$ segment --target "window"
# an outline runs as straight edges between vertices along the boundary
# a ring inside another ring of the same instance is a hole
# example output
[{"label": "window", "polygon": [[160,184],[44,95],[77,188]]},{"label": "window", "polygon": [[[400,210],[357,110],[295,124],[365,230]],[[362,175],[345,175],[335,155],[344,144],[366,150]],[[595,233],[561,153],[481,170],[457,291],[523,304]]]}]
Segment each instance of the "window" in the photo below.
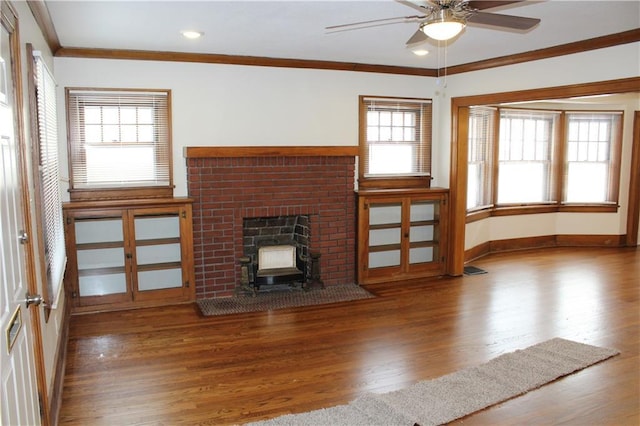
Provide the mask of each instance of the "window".
[{"label": "window", "polygon": [[33,146],[34,180],[36,195],[36,211],[40,221],[36,223],[38,234],[38,249],[40,253],[40,269],[43,282],[43,297],[46,303],[45,319],[48,319],[49,310],[57,307],[62,286],[66,261],[65,240],[62,213],[62,199],[60,191],[60,179],[58,155],[58,143],[56,97],[56,84],[49,70],[38,53],[32,50],[32,46],[28,43],[27,50],[32,60],[29,64],[30,73],[35,74],[35,81],[30,80],[29,87],[30,96],[35,98],[35,107],[30,114],[34,122],[33,127],[37,130],[33,135]]},{"label": "window", "polygon": [[516,110],[501,110],[500,117],[497,204],[515,204],[540,203],[553,201],[553,176],[552,157],[554,146],[554,136],[555,124],[560,113],[548,112]]},{"label": "window", "polygon": [[467,207],[468,210],[486,207],[492,204],[492,169],[493,143],[495,136],[495,125],[497,114],[497,109],[490,107],[470,107],[469,114],[469,131],[468,164]]},{"label": "window", "polygon": [[71,198],[104,198],[111,190],[114,198],[130,195],[135,196],[171,196],[172,191],[170,121],[170,91],[119,90],[103,89],[99,90],[67,89],[67,100],[69,128],[70,182]]},{"label": "window", "polygon": [[617,141],[619,138],[622,113],[611,113],[567,112],[567,144],[564,198],[565,203],[598,203],[615,202],[615,190],[617,186],[615,177]]},{"label": "window", "polygon": [[401,178],[408,178],[405,183],[415,178],[416,182],[429,182],[431,173],[431,128],[432,106],[430,100],[383,98],[377,98],[360,96],[360,183],[366,185],[366,181],[370,179],[387,180]]},{"label": "window", "polygon": [[[506,214],[531,213],[531,210],[520,211],[513,208],[519,205],[529,209],[537,207],[556,210],[587,211],[597,205],[601,209],[616,208],[619,179],[619,164],[621,140],[622,113],[618,111],[601,112],[532,110],[469,106],[468,141],[467,213],[492,209]],[[495,115],[499,115],[499,125],[497,133],[494,129]]]}]

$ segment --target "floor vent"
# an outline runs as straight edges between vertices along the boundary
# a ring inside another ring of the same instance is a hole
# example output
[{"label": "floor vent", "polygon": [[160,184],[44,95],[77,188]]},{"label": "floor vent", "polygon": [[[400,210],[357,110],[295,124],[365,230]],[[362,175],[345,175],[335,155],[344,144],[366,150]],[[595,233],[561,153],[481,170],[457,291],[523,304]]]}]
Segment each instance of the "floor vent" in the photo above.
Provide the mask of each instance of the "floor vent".
[{"label": "floor vent", "polygon": [[464,269],[464,274],[467,275],[476,275],[485,274],[488,272],[487,271],[477,267],[473,266],[465,266]]}]

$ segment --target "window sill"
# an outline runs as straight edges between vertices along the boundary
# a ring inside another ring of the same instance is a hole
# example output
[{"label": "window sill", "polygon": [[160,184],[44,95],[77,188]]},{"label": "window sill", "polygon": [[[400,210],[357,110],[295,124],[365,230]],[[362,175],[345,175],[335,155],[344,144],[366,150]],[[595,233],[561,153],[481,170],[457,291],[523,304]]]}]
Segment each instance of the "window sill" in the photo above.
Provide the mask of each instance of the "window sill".
[{"label": "window sill", "polygon": [[532,205],[506,206],[495,206],[468,212],[466,216],[466,223],[470,223],[484,219],[489,217],[538,214],[563,212],[582,213],[616,213],[620,207],[615,203],[609,203],[607,204],[554,204]]},{"label": "window sill", "polygon": [[358,189],[391,189],[426,188],[430,188],[432,178],[429,176],[421,176],[419,177],[388,177],[372,178],[370,177],[366,178],[360,177],[358,181]]},{"label": "window sill", "polygon": [[111,200],[124,199],[164,198],[173,198],[173,187],[146,187],[124,188],[115,188],[107,189],[103,188],[97,189],[69,189],[70,197],[71,201]]}]

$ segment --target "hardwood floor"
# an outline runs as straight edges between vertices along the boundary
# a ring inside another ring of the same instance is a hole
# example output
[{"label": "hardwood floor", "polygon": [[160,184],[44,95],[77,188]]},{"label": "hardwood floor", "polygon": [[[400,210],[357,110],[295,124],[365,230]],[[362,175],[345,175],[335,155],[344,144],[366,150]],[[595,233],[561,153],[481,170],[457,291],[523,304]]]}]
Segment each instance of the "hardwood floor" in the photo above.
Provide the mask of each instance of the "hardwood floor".
[{"label": "hardwood floor", "polygon": [[387,392],[490,360],[498,355],[557,337],[619,349],[622,354],[511,400],[466,417],[457,423],[504,425],[541,424],[602,425],[639,425],[640,417],[640,249],[553,248],[491,255],[471,263],[488,271],[483,275],[365,286],[378,298],[346,303],[219,317],[201,317],[194,305],[72,316],[60,424],[89,425],[191,425],[236,424],[346,403],[365,392]]}]

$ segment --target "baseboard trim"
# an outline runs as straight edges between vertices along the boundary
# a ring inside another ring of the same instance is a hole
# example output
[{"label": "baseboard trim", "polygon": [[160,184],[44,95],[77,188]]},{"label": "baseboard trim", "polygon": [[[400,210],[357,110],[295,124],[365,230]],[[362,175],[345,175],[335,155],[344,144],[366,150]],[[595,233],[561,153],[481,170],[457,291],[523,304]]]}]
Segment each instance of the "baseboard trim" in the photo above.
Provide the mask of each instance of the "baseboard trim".
[{"label": "baseboard trim", "polygon": [[499,240],[484,242],[465,251],[464,256],[465,262],[471,261],[492,253],[522,250],[529,249],[555,247],[624,247],[626,235],[550,235],[546,236],[529,237]]},{"label": "baseboard trim", "polygon": [[69,329],[71,314],[71,301],[69,297],[66,297],[64,307],[63,318],[61,326],[61,333],[58,345],[58,349],[55,361],[55,371],[50,391],[49,406],[49,413],[50,417],[48,425],[58,426],[59,415],[61,407],[65,372],[66,366],[68,342],[69,340]]}]

